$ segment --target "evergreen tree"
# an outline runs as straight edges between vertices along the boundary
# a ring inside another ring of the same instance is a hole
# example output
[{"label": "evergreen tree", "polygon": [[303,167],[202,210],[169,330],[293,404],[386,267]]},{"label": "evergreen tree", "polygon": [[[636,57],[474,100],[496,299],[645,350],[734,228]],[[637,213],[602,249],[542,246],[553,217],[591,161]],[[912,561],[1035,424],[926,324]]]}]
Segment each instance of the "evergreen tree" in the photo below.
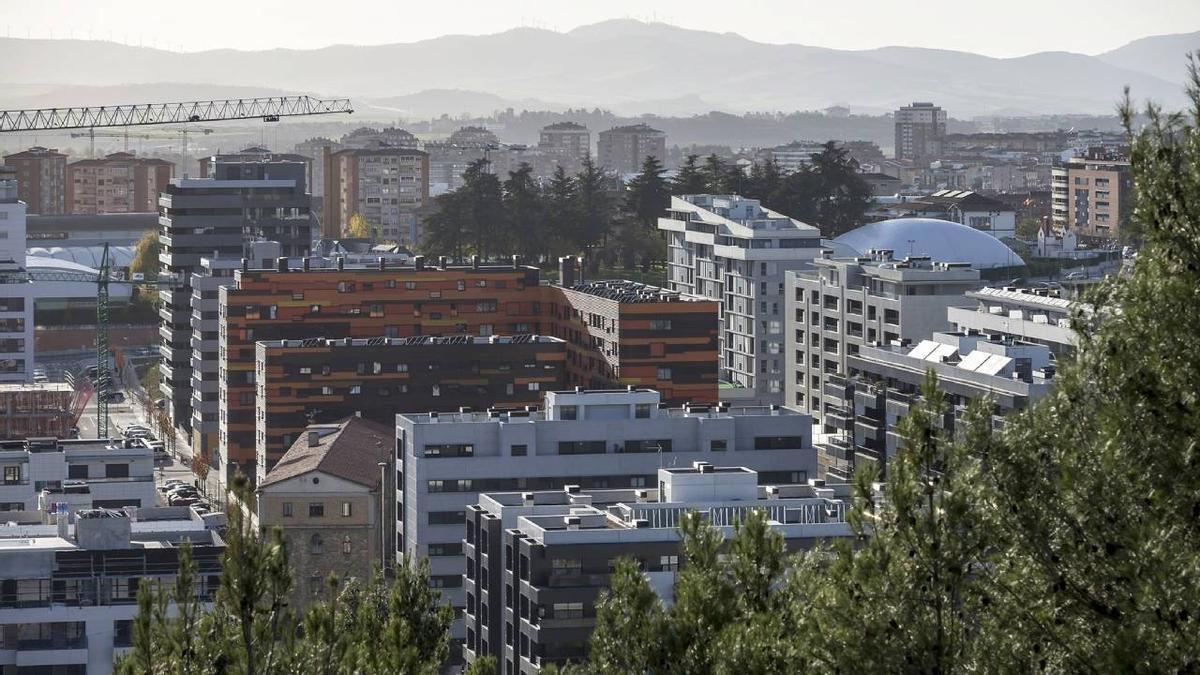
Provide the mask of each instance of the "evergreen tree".
[{"label": "evergreen tree", "polygon": [[729,175],[729,166],[722,158],[715,154],[711,154],[706,159],[701,171],[706,187],[704,191],[710,194],[729,194],[727,182]]},{"label": "evergreen tree", "polygon": [[510,250],[508,239],[509,232],[507,226],[503,201],[503,189],[498,177],[491,172],[491,162],[482,158],[471,163],[463,173],[463,184],[457,197],[462,200],[469,251],[484,258]]},{"label": "evergreen tree", "polygon": [[503,186],[503,197],[506,219],[512,231],[513,251],[529,261],[535,261],[548,254],[546,223],[546,204],[539,186],[533,176],[533,169],[528,163],[522,163],[516,171],[511,171]]},{"label": "evergreen tree", "polygon": [[643,163],[641,172],[628,183],[625,194],[623,214],[620,219],[620,239],[618,243],[621,257],[626,269],[631,269],[640,259],[647,268],[651,260],[662,260],[665,256],[665,243],[657,228],[657,219],[664,214],[670,203],[670,194],[661,164],[654,156],[647,156]]},{"label": "evergreen tree", "polygon": [[610,583],[610,590],[603,592],[596,606],[596,625],[590,641],[591,649],[588,664],[594,673],[601,675],[625,675],[631,673],[656,672],[662,660],[660,639],[665,627],[664,611],[657,595],[651,587],[635,561],[625,558],[616,560]]},{"label": "evergreen tree", "polygon": [[824,236],[835,237],[861,225],[872,196],[871,188],[859,175],[857,162],[851,157],[846,149],[838,147],[834,141],[825,142],[822,152],[813,156],[812,171],[817,178],[815,199],[816,205],[815,224],[821,226]]},{"label": "evergreen tree", "polygon": [[577,209],[576,183],[574,178],[566,173],[565,169],[558,165],[544,192],[548,224],[547,229],[547,242],[552,257],[580,251],[579,245],[582,229]]},{"label": "evergreen tree", "polygon": [[579,227],[576,243],[578,248],[585,253],[594,271],[599,262],[598,257],[588,249],[598,248],[604,251],[608,250],[608,242],[612,229],[614,210],[609,188],[604,171],[593,163],[590,157],[584,160],[583,169],[575,178],[575,199],[574,210],[577,215]]},{"label": "evergreen tree", "polygon": [[699,155],[689,154],[670,183],[670,193],[674,195],[702,194],[708,191],[708,182],[698,163]]}]

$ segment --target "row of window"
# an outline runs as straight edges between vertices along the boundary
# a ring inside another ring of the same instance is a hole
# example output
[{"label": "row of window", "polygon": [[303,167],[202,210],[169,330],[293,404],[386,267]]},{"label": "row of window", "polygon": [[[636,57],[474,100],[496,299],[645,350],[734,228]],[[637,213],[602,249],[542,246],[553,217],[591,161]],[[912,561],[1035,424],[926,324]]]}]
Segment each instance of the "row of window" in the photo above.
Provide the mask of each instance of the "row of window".
[{"label": "row of window", "polygon": [[[320,502],[310,502],[308,505],[308,517],[313,518],[321,518],[325,516],[325,504]],[[341,517],[352,517],[353,513],[353,506],[352,502],[344,501],[340,504]],[[291,502],[282,502],[282,517],[289,518],[294,516],[294,504]]]}]

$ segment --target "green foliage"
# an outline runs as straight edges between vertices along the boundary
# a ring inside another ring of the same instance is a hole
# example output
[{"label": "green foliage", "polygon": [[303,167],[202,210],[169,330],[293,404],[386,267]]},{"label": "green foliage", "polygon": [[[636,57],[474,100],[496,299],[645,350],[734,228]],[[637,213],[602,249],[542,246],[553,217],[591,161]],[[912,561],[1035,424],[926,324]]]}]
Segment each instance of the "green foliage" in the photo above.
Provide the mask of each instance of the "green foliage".
[{"label": "green foliage", "polygon": [[397,565],[393,581],[377,577],[367,585],[352,583],[339,590],[338,579],[330,578],[330,602],[317,602],[297,621],[286,604],[291,581],[284,548],[277,529],[261,541],[245,516],[253,509],[253,495],[240,475],[234,485],[235,500],[230,503],[221,585],[210,609],[203,606],[196,597],[196,571],[188,546],[181,547],[179,572],[170,591],[153,582],[139,587],[139,612],[134,622],[132,650],[117,662],[117,672],[126,675],[159,673],[205,675],[236,673],[244,675],[366,673],[436,674],[449,655],[449,628],[454,612],[429,585],[429,563]]},{"label": "green foliage", "polygon": [[594,672],[600,675],[618,675],[647,672],[656,667],[660,660],[660,637],[664,628],[664,611],[657,596],[641,572],[636,562],[627,558],[617,560],[611,579],[611,590],[603,593],[597,604],[596,626],[591,639],[591,655],[589,663]]},{"label": "green foliage", "polygon": [[463,675],[494,675],[497,671],[497,662],[495,658],[491,656],[485,656],[476,659],[469,664],[463,672]]},{"label": "green foliage", "polygon": [[157,231],[146,232],[136,243],[133,258],[130,264],[130,272],[144,274],[146,279],[156,279],[160,268],[159,257],[161,245]]}]

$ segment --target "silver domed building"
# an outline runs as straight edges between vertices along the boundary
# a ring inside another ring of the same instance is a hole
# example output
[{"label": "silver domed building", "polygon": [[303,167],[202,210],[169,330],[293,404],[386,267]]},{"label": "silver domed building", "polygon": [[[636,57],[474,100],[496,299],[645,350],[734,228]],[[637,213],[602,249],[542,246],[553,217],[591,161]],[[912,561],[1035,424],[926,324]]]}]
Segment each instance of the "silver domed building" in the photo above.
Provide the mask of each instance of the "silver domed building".
[{"label": "silver domed building", "polygon": [[929,256],[936,262],[964,262],[979,270],[1024,265],[1024,261],[1001,241],[985,233],[955,222],[929,218],[898,218],[863,225],[834,239],[831,243],[837,257],[865,256],[871,249],[890,249],[898,259],[907,256]]}]

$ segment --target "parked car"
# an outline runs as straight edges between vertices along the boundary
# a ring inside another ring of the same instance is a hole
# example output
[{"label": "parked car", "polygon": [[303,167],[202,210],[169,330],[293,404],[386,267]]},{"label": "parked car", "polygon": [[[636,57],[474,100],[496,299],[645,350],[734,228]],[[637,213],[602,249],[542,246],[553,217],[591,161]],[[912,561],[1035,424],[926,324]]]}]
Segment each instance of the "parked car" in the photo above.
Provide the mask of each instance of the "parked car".
[{"label": "parked car", "polygon": [[198,496],[199,494],[198,490],[190,485],[184,485],[180,486],[176,486],[167,490],[164,495],[169,499],[178,496]]},{"label": "parked car", "polygon": [[192,506],[201,503],[201,499],[198,497],[178,496],[174,496],[169,499],[169,506]]},{"label": "parked car", "polygon": [[184,486],[188,484],[183,481],[178,479],[168,479],[158,486],[158,491],[165,493],[171,489],[180,486]]},{"label": "parked car", "polygon": [[1076,271],[1067,274],[1063,279],[1070,280],[1078,280],[1087,279],[1088,275],[1084,272]]}]

